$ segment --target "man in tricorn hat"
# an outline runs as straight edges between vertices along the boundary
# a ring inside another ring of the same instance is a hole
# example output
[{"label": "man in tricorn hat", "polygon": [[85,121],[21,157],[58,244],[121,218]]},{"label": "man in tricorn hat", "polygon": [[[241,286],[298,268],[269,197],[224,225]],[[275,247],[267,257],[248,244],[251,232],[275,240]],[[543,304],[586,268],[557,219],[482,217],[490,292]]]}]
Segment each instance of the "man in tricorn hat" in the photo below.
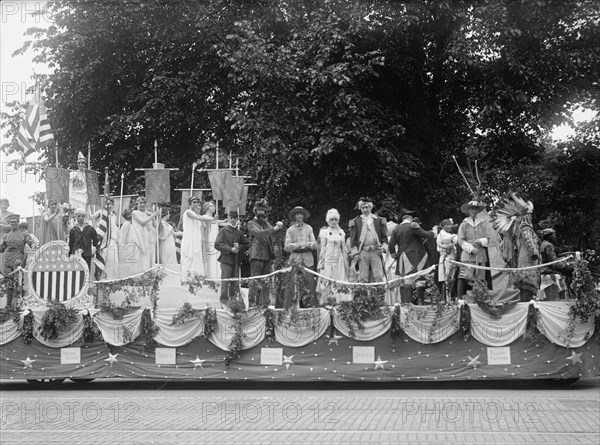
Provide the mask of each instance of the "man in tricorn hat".
[{"label": "man in tricorn hat", "polygon": [[[239,274],[241,259],[240,253],[244,251],[248,248],[249,243],[242,231],[238,228],[239,216],[236,211],[230,211],[228,215],[228,224],[220,230],[215,240],[215,248],[221,252],[218,260],[221,264],[221,279],[239,278]],[[227,306],[231,298],[235,298],[240,292],[239,282],[233,281],[222,281],[221,286],[220,302],[224,305]]]},{"label": "man in tricorn hat", "polygon": [[[488,245],[493,236],[493,229],[489,221],[480,215],[482,211],[486,208],[486,204],[476,200],[472,200],[461,206],[461,212],[468,215],[459,226],[457,244],[462,250],[460,257],[460,262],[482,266],[489,266]],[[467,266],[460,266],[457,287],[458,298],[463,298],[468,286],[472,286],[473,282],[478,279],[485,280],[491,290],[491,274],[483,269],[477,269]]]},{"label": "man in tricorn hat", "polygon": [[[413,220],[413,211],[402,208],[401,213],[401,222],[394,230],[390,238],[389,248],[393,257],[397,260],[396,267],[396,275],[402,277],[413,274],[424,269],[427,263],[427,250],[424,242],[434,238],[434,234],[421,228],[419,224]],[[404,304],[411,302],[413,285],[416,279],[412,278],[404,281],[400,288],[401,300]]]},{"label": "man in tricorn hat", "polygon": [[[12,213],[6,218],[10,228],[10,232],[4,234],[0,246],[0,253],[3,253],[2,275],[5,276],[14,272],[20,267],[24,267],[26,258],[25,253],[25,245],[33,246],[33,239],[27,234],[22,232],[19,228],[19,223],[20,215]],[[7,300],[6,306],[11,308],[15,291],[12,281],[10,281],[6,290]]]},{"label": "man in tricorn hat", "polygon": [[[310,269],[314,270],[315,263],[313,253],[317,248],[317,242],[312,227],[304,222],[310,215],[309,211],[300,206],[291,209],[288,216],[293,223],[287,230],[285,239],[284,248],[285,252],[290,252],[290,262],[295,263],[299,263]],[[309,293],[309,298],[315,302],[315,280],[313,275],[309,273],[304,273],[305,283]],[[288,301],[291,296],[288,291],[285,296]]]},{"label": "man in tricorn hat", "polygon": [[[272,236],[277,232],[283,228],[283,222],[278,221],[274,227],[268,222],[267,217],[270,209],[265,199],[261,199],[254,205],[253,212],[255,217],[247,223],[247,228],[250,235],[250,248],[249,252],[250,268],[250,276],[254,277],[268,274],[272,272],[272,262],[274,258],[274,253]],[[249,302],[250,306],[257,305],[267,307],[270,303],[269,290],[266,286],[259,297],[259,302],[256,301],[256,282],[251,280],[249,295]]]},{"label": "man in tricorn hat", "polygon": [[357,206],[361,212],[361,215],[356,217],[349,222],[350,234],[350,257],[359,257],[359,281],[364,283],[369,282],[370,272],[371,270],[374,282],[383,282],[385,278],[382,259],[388,248],[388,237],[386,220],[372,213],[373,205],[372,199],[365,197],[360,199]]}]

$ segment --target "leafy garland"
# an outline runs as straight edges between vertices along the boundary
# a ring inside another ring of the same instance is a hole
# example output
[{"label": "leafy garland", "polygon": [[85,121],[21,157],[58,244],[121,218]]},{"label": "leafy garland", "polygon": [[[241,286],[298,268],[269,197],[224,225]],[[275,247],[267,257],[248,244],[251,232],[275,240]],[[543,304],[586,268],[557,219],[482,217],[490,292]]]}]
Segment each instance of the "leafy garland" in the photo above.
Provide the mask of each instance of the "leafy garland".
[{"label": "leafy garland", "polygon": [[[6,275],[0,276],[0,295],[5,295],[9,291],[14,291],[15,293],[13,296],[13,302],[20,301],[23,296],[24,292],[24,288],[22,283],[20,283],[19,274],[17,271]],[[2,317],[2,322],[6,321],[6,318]],[[12,308],[8,308],[9,311]]]},{"label": "leafy garland", "polygon": [[199,319],[202,315],[203,309],[194,309],[189,302],[184,302],[183,305],[173,317],[170,326],[179,326],[184,324],[194,319]]},{"label": "leafy garland", "polygon": [[22,339],[25,344],[30,344],[33,339],[33,326],[34,316],[32,310],[26,310],[24,315],[20,326],[20,330],[22,335]]},{"label": "leafy garland", "polygon": [[154,339],[159,330],[159,328],[153,320],[151,312],[149,308],[145,308],[142,314],[142,332],[145,337],[145,346],[148,347],[155,345],[157,343]]},{"label": "leafy garland", "polygon": [[[152,269],[137,277],[129,278],[113,281],[101,281],[95,283],[97,292],[102,293],[103,299],[101,305],[101,309],[106,312],[113,312],[117,308],[123,309],[130,308],[141,299],[148,297],[152,304],[153,310],[156,311],[158,304],[158,293],[161,284],[166,275],[165,271],[161,269]],[[125,295],[125,300],[119,305],[114,304],[109,300],[110,295],[119,291],[123,291]]]},{"label": "leafy garland", "polygon": [[348,328],[350,338],[356,338],[355,327],[358,331],[363,332],[365,327],[363,322],[367,317],[372,316],[378,319],[390,316],[391,311],[385,302],[385,285],[381,286],[372,286],[371,289],[366,289],[366,286],[357,286],[355,293],[354,301],[343,301],[337,305],[337,309],[338,313]]},{"label": "leafy garland", "polygon": [[594,280],[588,266],[595,256],[595,251],[587,250],[581,259],[575,260],[572,279],[570,288],[575,299],[569,310],[569,319],[564,338],[565,342],[568,346],[574,334],[576,320],[580,320],[583,324],[591,317],[595,317],[595,327],[597,332],[600,327],[600,293],[596,290]]},{"label": "leafy garland", "polygon": [[472,290],[475,300],[479,307],[490,315],[492,319],[500,319],[505,311],[504,303],[497,304],[491,297],[489,291],[488,286],[486,281],[478,278],[473,284]]},{"label": "leafy garland", "polygon": [[525,332],[523,336],[523,341],[530,341],[534,340],[538,337],[537,324],[538,314],[538,310],[531,303],[528,308],[527,323]]},{"label": "leafy garland", "polygon": [[275,310],[271,306],[264,311],[265,321],[265,336],[268,340],[268,341],[272,343],[276,341],[275,334],[275,328],[279,319],[278,315]]},{"label": "leafy garland", "polygon": [[86,310],[83,315],[84,328],[83,333],[83,338],[86,343],[90,343],[94,341],[95,333],[95,327],[91,316],[87,310]]},{"label": "leafy garland", "polygon": [[0,309],[0,324],[2,324],[11,319],[12,319],[15,324],[19,324],[21,311],[19,308],[13,307],[5,307]]},{"label": "leafy garland", "polygon": [[230,343],[227,350],[227,355],[224,360],[225,366],[229,367],[232,361],[236,358],[238,358],[243,347],[243,340],[247,337],[243,329],[243,314],[239,313],[234,315],[234,334]]},{"label": "leafy garland", "polygon": [[[392,322],[390,332],[390,334],[393,340],[400,339],[402,340],[404,337],[404,333],[401,327],[401,306],[398,302],[394,308],[392,318]],[[392,346],[395,350],[396,347],[395,343],[393,343]]]},{"label": "leafy garland", "polygon": [[62,303],[55,301],[50,301],[48,307],[43,316],[41,322],[39,329],[41,336],[46,340],[55,340],[58,336],[60,330],[65,328],[77,320],[78,312],[75,308],[67,307]]},{"label": "leafy garland", "polygon": [[465,303],[461,306],[460,311],[461,309],[460,316],[460,331],[463,338],[465,342],[469,340],[471,336],[470,332],[471,316],[470,309],[469,305]]}]

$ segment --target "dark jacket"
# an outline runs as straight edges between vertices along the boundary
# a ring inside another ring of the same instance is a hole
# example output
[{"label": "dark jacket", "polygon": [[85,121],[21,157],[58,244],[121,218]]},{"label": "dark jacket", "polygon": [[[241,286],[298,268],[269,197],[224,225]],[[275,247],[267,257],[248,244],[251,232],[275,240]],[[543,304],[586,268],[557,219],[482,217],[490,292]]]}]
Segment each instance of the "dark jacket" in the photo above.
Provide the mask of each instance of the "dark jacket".
[{"label": "dark jacket", "polygon": [[[248,249],[249,242],[241,230],[235,228],[229,225],[227,225],[220,230],[215,241],[215,248],[221,253],[218,259],[219,262],[232,265],[236,264],[236,253],[231,252],[234,243],[239,243],[240,251],[238,254]],[[237,263],[239,266],[240,260],[238,256]]]},{"label": "dark jacket", "polygon": [[101,240],[93,226],[87,225],[81,230],[77,225],[70,230],[69,237],[69,255],[75,254],[76,250],[81,249],[83,257],[92,257],[92,246],[98,247]]},{"label": "dark jacket", "polygon": [[[355,248],[359,250],[360,238],[362,231],[362,219],[360,215],[349,222],[350,233],[351,249]],[[378,238],[380,244],[387,244],[388,236],[387,229],[386,220],[373,214],[373,222],[374,228]]]},{"label": "dark jacket", "polygon": [[269,261],[274,259],[273,243],[271,237],[276,232],[269,222],[265,220],[263,226],[258,219],[254,218],[247,223],[247,228],[251,236],[250,241],[250,246],[249,257],[250,261],[255,260]]},{"label": "dark jacket", "polygon": [[[399,258],[403,252],[415,268],[412,272],[417,271],[416,267],[424,257],[427,252],[424,242],[429,239],[433,239],[435,236],[432,232],[428,232],[421,228],[416,228],[409,224],[399,224],[394,230],[390,238],[389,247],[390,252],[394,258]],[[397,261],[396,274],[401,275],[400,267],[401,261]]]}]

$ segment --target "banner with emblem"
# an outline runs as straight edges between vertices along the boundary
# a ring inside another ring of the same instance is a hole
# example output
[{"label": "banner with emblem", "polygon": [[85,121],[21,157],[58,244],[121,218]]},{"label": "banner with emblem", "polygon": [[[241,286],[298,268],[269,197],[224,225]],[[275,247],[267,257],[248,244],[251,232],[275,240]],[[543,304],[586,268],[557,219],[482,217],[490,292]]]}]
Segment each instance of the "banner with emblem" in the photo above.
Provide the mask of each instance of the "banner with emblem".
[{"label": "banner with emblem", "polygon": [[233,170],[209,170],[208,174],[211,187],[213,199],[221,201],[225,199],[224,192],[231,181],[233,174]]},{"label": "banner with emblem", "polygon": [[70,171],[67,169],[52,167],[47,167],[45,173],[46,196],[47,200],[53,199],[60,203],[65,203],[69,202],[69,189]]},{"label": "banner with emblem", "polygon": [[148,203],[164,203],[171,202],[170,197],[170,169],[145,169],[145,195]]}]

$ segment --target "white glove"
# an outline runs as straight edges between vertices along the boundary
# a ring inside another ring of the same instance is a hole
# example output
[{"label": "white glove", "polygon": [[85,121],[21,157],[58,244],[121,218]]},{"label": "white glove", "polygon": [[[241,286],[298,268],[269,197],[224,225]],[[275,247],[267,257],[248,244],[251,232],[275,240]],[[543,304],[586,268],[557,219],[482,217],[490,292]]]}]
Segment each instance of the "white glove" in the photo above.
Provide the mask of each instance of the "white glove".
[{"label": "white glove", "polygon": [[467,242],[463,242],[462,246],[461,246],[463,250],[470,254],[475,252],[476,251],[475,247],[471,244]]},{"label": "white glove", "polygon": [[455,244],[457,243],[458,236],[455,233],[452,237],[452,243]]},{"label": "white glove", "polygon": [[486,238],[482,238],[477,241],[482,245],[480,246],[487,247],[488,245],[488,239]]}]

